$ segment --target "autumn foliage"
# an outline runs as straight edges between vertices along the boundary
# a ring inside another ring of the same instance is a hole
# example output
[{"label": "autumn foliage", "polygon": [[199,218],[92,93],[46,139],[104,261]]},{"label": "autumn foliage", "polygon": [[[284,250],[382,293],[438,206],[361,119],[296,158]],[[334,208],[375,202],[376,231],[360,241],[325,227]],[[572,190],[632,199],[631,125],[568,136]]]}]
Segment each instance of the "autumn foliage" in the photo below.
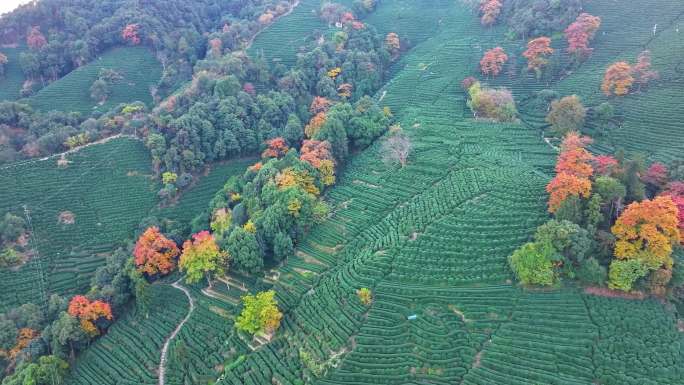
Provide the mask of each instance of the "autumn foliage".
[{"label": "autumn foliage", "polygon": [[669,171],[665,165],[659,162],[653,162],[649,167],[645,173],[642,177],[642,180],[646,183],[654,186],[660,188],[664,187],[667,183],[669,179]]},{"label": "autumn foliage", "polygon": [[319,112],[311,118],[310,122],[305,126],[304,131],[307,137],[310,138],[314,137],[315,135],[320,129],[326,121],[326,112]]},{"label": "autumn foliage", "polygon": [[551,39],[547,37],[539,37],[528,42],[527,49],[523,52],[523,56],[528,60],[528,70],[533,70],[539,75],[541,72],[542,68],[548,65],[549,61],[547,57],[553,54],[554,50],[550,45],[551,43]]},{"label": "autumn foliage", "polygon": [[480,4],[481,22],[482,26],[489,26],[493,25],[496,21],[501,12],[502,4],[501,0],[482,0]]},{"label": "autumn foliage", "polygon": [[399,54],[401,47],[400,39],[398,34],[394,32],[391,32],[386,35],[385,44],[388,50],[392,54],[392,58],[396,58]]},{"label": "autumn foliage", "polygon": [[592,163],[596,172],[601,175],[606,176],[610,175],[615,172],[618,167],[618,161],[614,157],[607,155],[601,155],[594,157]]},{"label": "autumn foliage", "polygon": [[126,41],[130,42],[133,45],[137,45],[141,43],[141,40],[139,36],[139,24],[127,24],[122,31],[122,38]]},{"label": "autumn foliage", "polygon": [[559,209],[561,205],[568,197],[573,195],[588,198],[591,193],[591,182],[589,178],[593,173],[593,168],[591,164],[593,157],[585,148],[590,142],[589,138],[579,136],[577,133],[573,132],[566,135],[562,145],[561,152],[557,161],[556,170],[557,173],[553,180],[548,184],[546,190],[550,194],[549,203],[549,212],[554,213]]},{"label": "autumn foliage", "polygon": [[182,271],[186,272],[186,282],[193,283],[197,282],[206,276],[208,282],[211,283],[211,273],[219,274],[223,272],[227,255],[220,250],[213,236],[207,231],[202,231],[193,235],[191,240],[187,240],[183,245],[183,251],[179,262],[179,266]]},{"label": "autumn foliage", "polygon": [[627,94],[635,80],[632,74],[632,68],[628,62],[618,62],[611,65],[606,71],[601,89],[605,95],[610,96],[614,95],[617,96],[622,96]]},{"label": "autumn foliage", "polygon": [[159,274],[164,275],[169,273],[175,269],[176,265],[175,258],[181,253],[175,243],[164,236],[160,231],[158,227],[150,227],[142,234],[135,245],[134,254],[135,263],[138,271],[151,275]]},{"label": "autumn foliage", "polygon": [[321,162],[326,160],[334,162],[331,150],[331,146],[328,141],[304,140],[301,149],[300,159],[309,163],[315,168],[321,168]]},{"label": "autumn foliage", "polygon": [[280,158],[286,155],[289,149],[286,142],[284,138],[279,137],[266,141],[267,148],[262,154],[262,158],[266,159],[267,158]]},{"label": "autumn foliage", "polygon": [[594,37],[601,24],[601,17],[593,16],[587,13],[582,13],[577,17],[576,21],[569,25],[565,31],[565,36],[568,42],[568,52],[582,58],[586,57],[591,54],[593,49],[589,47],[589,43]]},{"label": "autumn foliage", "polygon": [[26,39],[28,47],[33,50],[37,50],[41,48],[47,44],[47,41],[44,35],[40,32],[40,28],[37,26],[33,26],[28,34]]},{"label": "autumn foliage", "polygon": [[327,112],[330,107],[331,107],[332,103],[331,101],[324,97],[316,96],[313,100],[310,106],[309,111],[313,114],[317,114],[323,112],[323,113]]},{"label": "autumn foliage", "polygon": [[486,52],[480,62],[481,71],[484,75],[488,75],[497,76],[501,72],[503,65],[508,61],[508,57],[502,47],[496,47]]},{"label": "autumn foliage", "polygon": [[659,72],[651,68],[651,55],[650,51],[646,50],[638,55],[637,59],[637,63],[633,66],[632,71],[635,81],[640,87],[645,87],[650,81],[656,80],[660,77]]},{"label": "autumn foliage", "polygon": [[620,259],[637,259],[651,271],[663,267],[671,270],[673,262],[671,256],[674,245],[680,242],[678,209],[670,196],[659,196],[652,200],[646,200],[630,204],[611,229],[617,240],[615,246],[614,255]]},{"label": "autumn foliage", "polygon": [[669,184],[667,189],[664,195],[669,196],[672,200],[676,206],[678,210],[678,226],[680,233],[680,242],[684,245],[684,182],[680,181],[681,182],[674,182]]},{"label": "autumn foliage", "polygon": [[99,300],[91,301],[85,296],[78,295],[73,297],[68,306],[68,313],[79,320],[82,328],[86,333],[92,336],[100,335],[100,330],[96,324],[96,322],[103,320],[113,321],[112,311],[109,304]]}]

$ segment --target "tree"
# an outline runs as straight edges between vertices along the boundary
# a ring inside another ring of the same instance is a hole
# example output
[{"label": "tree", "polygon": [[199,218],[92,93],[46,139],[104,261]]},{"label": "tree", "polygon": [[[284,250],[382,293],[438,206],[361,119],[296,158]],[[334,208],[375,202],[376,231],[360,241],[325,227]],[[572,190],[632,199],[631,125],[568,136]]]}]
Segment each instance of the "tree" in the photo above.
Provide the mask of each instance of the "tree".
[{"label": "tree", "polygon": [[262,154],[262,158],[266,159],[269,158],[282,158],[288,152],[289,148],[287,147],[287,143],[283,137],[279,137],[266,141],[267,148]]},{"label": "tree", "polygon": [[5,67],[8,63],[8,59],[7,56],[0,52],[0,77],[4,76],[5,71]]},{"label": "tree", "polygon": [[648,49],[640,53],[637,58],[637,63],[633,66],[632,71],[635,81],[639,87],[639,89],[646,87],[648,83],[659,78],[659,72],[651,69],[651,53]]},{"label": "tree", "polygon": [[391,55],[392,59],[396,59],[399,55],[401,48],[401,44],[400,39],[398,34],[394,32],[391,32],[386,35],[385,41],[385,45],[387,49]]},{"label": "tree", "polygon": [[2,383],[4,385],[56,385],[61,384],[64,378],[68,373],[69,366],[67,362],[53,355],[39,357],[36,363],[23,362],[19,365],[11,376],[5,378]]},{"label": "tree", "polygon": [[555,282],[557,278],[553,268],[553,264],[552,260],[554,252],[552,245],[534,242],[525,244],[508,257],[509,264],[511,268],[520,282],[526,285],[551,285]]},{"label": "tree", "polygon": [[221,39],[217,38],[216,38],[209,40],[209,44],[211,56],[215,58],[220,58],[222,55],[222,43]]},{"label": "tree", "polygon": [[29,32],[26,39],[28,47],[33,50],[39,50],[47,44],[47,41],[44,35],[40,31],[40,27],[34,25]]},{"label": "tree", "polygon": [[304,140],[301,149],[301,154],[300,159],[307,162],[317,169],[321,167],[323,161],[327,160],[333,162],[335,161],[332,155],[330,143],[328,141]]},{"label": "tree", "polygon": [[399,129],[386,139],[382,144],[380,152],[384,163],[389,166],[399,165],[403,168],[407,163],[412,147],[411,141],[407,135],[400,129]]},{"label": "tree", "polygon": [[648,272],[648,270],[642,261],[634,259],[629,259],[627,260],[613,260],[610,265],[609,278],[609,288],[625,291],[630,291],[635,281],[645,276]]},{"label": "tree", "polygon": [[669,171],[667,167],[663,164],[659,162],[653,162],[649,167],[646,172],[642,177],[642,180],[651,187],[655,192],[659,191],[665,187],[669,180]]},{"label": "tree", "polygon": [[125,41],[129,42],[133,45],[138,45],[141,43],[141,39],[139,36],[139,32],[140,26],[137,24],[127,24],[122,31],[122,37]]},{"label": "tree", "polygon": [[594,156],[592,163],[597,173],[601,175],[608,176],[612,174],[618,167],[618,161],[614,157],[607,155],[600,155],[595,157]]},{"label": "tree", "polygon": [[139,238],[134,249],[134,261],[139,272],[146,273],[149,277],[157,274],[166,275],[175,269],[176,265],[175,259],[180,253],[176,243],[164,236],[160,231],[158,227],[154,226],[148,228]]},{"label": "tree", "polygon": [[26,223],[24,219],[20,217],[14,215],[10,213],[6,213],[4,217],[0,222],[0,240],[3,242],[16,242],[26,231]]},{"label": "tree", "polygon": [[111,89],[106,81],[102,79],[97,79],[91,86],[89,91],[91,98],[101,104],[105,102],[111,93]]},{"label": "tree", "polygon": [[508,61],[508,56],[505,52],[502,47],[496,47],[492,49],[487,51],[481,60],[480,63],[481,72],[487,76],[491,74],[492,76],[496,76],[501,72],[503,65]]},{"label": "tree", "polygon": [[481,22],[482,26],[489,26],[493,25],[496,21],[501,12],[502,4],[500,0],[481,0],[480,4]]},{"label": "tree", "polygon": [[180,270],[186,273],[186,282],[191,284],[197,282],[205,277],[211,288],[211,274],[223,274],[228,255],[220,250],[213,236],[207,231],[202,231],[192,236],[192,240],[187,240],[184,244],[182,253],[179,264]]},{"label": "tree", "polygon": [[584,126],[586,115],[586,109],[582,104],[578,96],[574,95],[570,96],[567,96],[559,100],[552,102],[551,109],[545,120],[551,125],[553,131],[557,134],[563,136],[572,131],[578,131]]},{"label": "tree", "polygon": [[673,246],[680,242],[680,235],[678,227],[678,209],[670,196],[659,196],[652,200],[646,200],[630,204],[618,219],[611,229],[617,240],[615,245],[614,254],[617,259],[622,261],[635,260],[639,261],[647,270],[651,271],[663,268],[670,270],[673,264],[672,256]]},{"label": "tree", "polygon": [[309,111],[313,114],[325,113],[329,110],[332,105],[331,101],[324,97],[316,96],[313,100],[310,106]]},{"label": "tree", "polygon": [[248,295],[242,297],[243,305],[242,311],[235,324],[238,329],[253,334],[262,332],[265,333],[271,333],[278,329],[282,318],[282,314],[278,308],[278,303],[275,297],[275,291],[271,290],[264,292],[259,292],[256,296]]},{"label": "tree", "polygon": [[539,79],[541,76],[542,70],[549,62],[547,57],[553,54],[554,50],[550,45],[551,43],[551,39],[547,37],[539,37],[528,42],[527,49],[523,52],[523,56],[528,60],[528,70],[533,70]]},{"label": "tree", "polygon": [[500,122],[514,122],[517,118],[517,111],[513,97],[510,91],[506,89],[499,89],[483,88],[478,81],[469,88],[468,93],[469,99],[467,104],[473,113],[474,117],[478,119],[485,119]]},{"label": "tree", "polygon": [[601,18],[587,13],[581,13],[573,23],[572,22],[564,32],[568,43],[568,52],[574,55],[581,60],[590,55],[593,49],[589,47],[589,43],[594,37],[601,24]]},{"label": "tree", "polygon": [[236,227],[231,233],[227,240],[224,248],[231,257],[231,260],[237,270],[252,274],[258,273],[263,267],[263,259],[259,245],[254,234],[240,227]]},{"label": "tree", "polygon": [[113,318],[111,307],[108,303],[99,300],[91,301],[85,296],[78,295],[73,297],[68,306],[68,314],[80,321],[80,325],[84,332],[90,336],[98,336],[103,328],[97,326],[103,321],[111,321]]},{"label": "tree", "polygon": [[604,76],[604,79],[601,88],[606,96],[622,96],[628,94],[632,85],[635,80],[632,74],[632,67],[626,62],[617,62],[608,67]]},{"label": "tree", "polygon": [[364,287],[356,291],[359,299],[361,303],[367,306],[369,306],[372,302],[372,293],[369,289]]},{"label": "tree", "polygon": [[587,198],[591,195],[591,189],[592,185],[589,178],[593,173],[593,168],[590,163],[593,157],[584,147],[591,142],[588,138],[580,136],[572,131],[566,135],[561,147],[561,152],[557,160],[556,169],[557,174],[547,186],[547,191],[550,195],[549,200],[549,211],[554,214],[566,199],[571,196],[579,196]]},{"label": "tree", "polygon": [[684,246],[684,182],[673,182],[668,185],[667,189],[663,195],[670,196],[674,203],[678,209],[678,215],[679,227],[681,242]]}]

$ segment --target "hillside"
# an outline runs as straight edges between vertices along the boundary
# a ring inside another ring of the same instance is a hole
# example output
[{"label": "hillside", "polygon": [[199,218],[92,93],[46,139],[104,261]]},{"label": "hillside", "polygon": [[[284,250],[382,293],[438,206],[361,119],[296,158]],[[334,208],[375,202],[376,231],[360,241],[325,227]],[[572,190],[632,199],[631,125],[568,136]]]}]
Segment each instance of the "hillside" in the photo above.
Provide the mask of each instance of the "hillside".
[{"label": "hillside", "polygon": [[8,62],[6,66],[4,75],[0,77],[0,100],[15,100],[20,98],[20,92],[25,78],[20,65],[20,55],[25,49],[21,47],[4,48],[0,47],[0,52],[7,56]]},{"label": "hillside", "polygon": [[[10,144],[17,158],[0,165],[0,367],[2,385],[684,385],[684,5],[676,0],[248,0],[220,5],[209,0],[193,0],[198,15],[210,14],[215,25],[200,35],[207,21],[187,19],[182,44],[167,37],[180,35],[165,29],[163,48],[193,64],[191,81],[162,100],[153,100],[150,90],[168,75],[149,45],[112,48],[23,101],[41,114],[14,103],[0,104],[0,150]],[[528,43],[540,33],[515,37],[516,18],[572,16],[545,32],[548,60],[538,74],[531,70]],[[648,50],[656,76],[643,84],[623,77],[639,75],[633,66],[618,80],[629,85],[624,95],[606,95],[602,89],[608,66],[620,61],[634,64]],[[594,17],[596,35],[585,31],[586,57],[572,56],[568,29]],[[91,84],[110,68],[123,78],[112,83],[110,96],[99,105],[90,96]],[[41,158],[36,154],[65,140],[82,140],[72,151]],[[129,25],[116,18],[106,23],[127,24],[121,36],[147,35],[144,19],[133,19]],[[0,79],[0,100],[4,86],[15,87],[21,74],[10,66],[6,79]],[[486,74],[487,59],[498,47],[501,68]],[[15,248],[22,252],[18,268],[6,262]],[[119,104],[141,100],[148,108],[115,108]],[[577,106],[561,107],[562,98],[575,94]],[[80,112],[92,120],[45,112]],[[172,70],[191,71],[179,58]],[[607,105],[615,109],[608,119],[599,113]]]},{"label": "hillside", "polygon": [[[65,112],[76,111],[88,116],[91,112],[106,112],[118,104],[140,101],[152,107],[152,97],[151,90],[158,82],[161,77],[162,67],[151,51],[143,47],[120,47],[111,49],[84,66],[77,69],[60,79],[50,84],[28,99],[28,104],[40,111],[60,110]],[[90,88],[98,78],[101,70],[112,70],[120,75],[121,79],[113,82],[110,87],[110,94],[104,103],[99,103],[91,97]]]}]

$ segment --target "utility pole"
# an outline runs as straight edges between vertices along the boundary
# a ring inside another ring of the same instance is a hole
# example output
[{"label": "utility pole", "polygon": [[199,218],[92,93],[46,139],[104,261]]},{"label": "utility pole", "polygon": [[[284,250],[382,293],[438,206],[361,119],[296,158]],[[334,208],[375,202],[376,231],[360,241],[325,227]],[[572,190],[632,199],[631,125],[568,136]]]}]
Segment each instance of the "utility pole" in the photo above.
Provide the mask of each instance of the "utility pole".
[{"label": "utility pole", "polygon": [[35,232],[33,227],[29,209],[24,203],[23,207],[25,216],[30,233],[29,235],[29,239],[32,249],[35,254],[30,262],[38,272],[37,282],[41,309],[44,317],[47,317],[48,304],[46,279],[42,261],[37,245],[34,238],[35,236]]}]

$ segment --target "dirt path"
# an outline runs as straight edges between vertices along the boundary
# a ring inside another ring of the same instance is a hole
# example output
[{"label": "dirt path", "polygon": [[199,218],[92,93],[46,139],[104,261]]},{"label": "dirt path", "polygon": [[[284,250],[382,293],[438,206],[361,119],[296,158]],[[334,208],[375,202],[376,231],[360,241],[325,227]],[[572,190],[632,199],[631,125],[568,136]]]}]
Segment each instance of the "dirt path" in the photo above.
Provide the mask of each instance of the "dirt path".
[{"label": "dirt path", "polygon": [[173,340],[180,331],[184,325],[189,319],[193,312],[195,307],[193,298],[192,297],[187,289],[180,285],[182,278],[172,284],[173,287],[182,291],[183,291],[189,300],[190,307],[188,312],[185,318],[180,322],[176,328],[172,333],[166,340],[161,351],[161,355],[159,369],[159,385],[165,385],[165,373],[168,349],[171,341]]}]

